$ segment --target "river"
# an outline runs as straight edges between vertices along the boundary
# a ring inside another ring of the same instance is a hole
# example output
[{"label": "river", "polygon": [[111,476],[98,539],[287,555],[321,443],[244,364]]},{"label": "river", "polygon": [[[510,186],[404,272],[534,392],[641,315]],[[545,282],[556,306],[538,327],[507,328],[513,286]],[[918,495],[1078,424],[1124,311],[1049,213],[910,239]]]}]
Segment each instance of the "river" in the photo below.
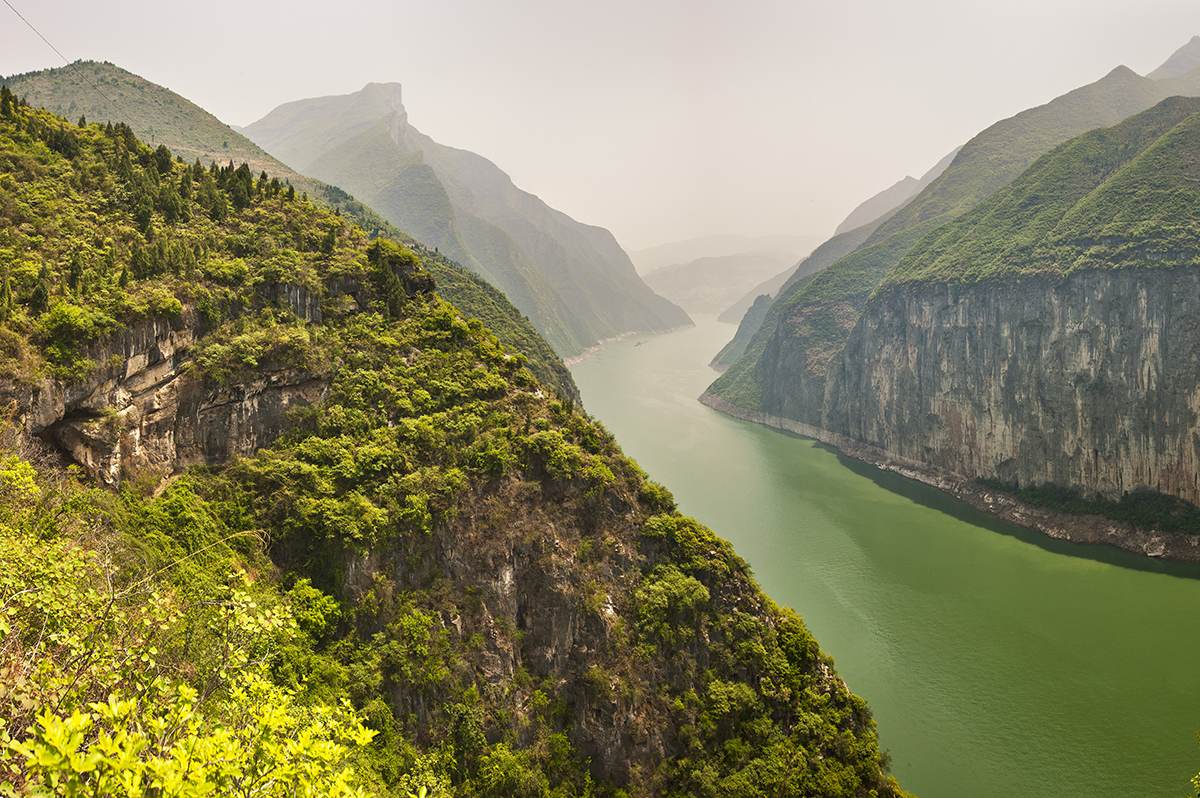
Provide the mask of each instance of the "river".
[{"label": "river", "polygon": [[706,365],[735,329],[712,318],[696,317],[697,327],[668,335],[627,338],[572,368],[587,411],[614,433],[625,452],[674,494],[680,508],[732,542],[769,596],[799,612],[853,691],[867,699],[878,723],[880,742],[893,758],[892,773],[906,789],[923,798],[1042,796],[1184,796],[1200,764],[1200,567],[1154,561],[1106,547],[1083,547],[1056,541],[991,518],[930,487],[858,463],[815,441],[724,416],[695,400],[716,376]]}]

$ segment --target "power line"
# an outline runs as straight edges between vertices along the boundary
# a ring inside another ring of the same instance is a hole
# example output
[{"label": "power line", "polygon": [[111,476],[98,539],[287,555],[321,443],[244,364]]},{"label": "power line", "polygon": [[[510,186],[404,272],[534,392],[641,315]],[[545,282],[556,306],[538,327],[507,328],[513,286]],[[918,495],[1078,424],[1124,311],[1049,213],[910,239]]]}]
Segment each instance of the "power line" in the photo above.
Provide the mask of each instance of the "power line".
[{"label": "power line", "polygon": [[133,119],[132,115],[118,102],[104,93],[79,70],[76,64],[71,62],[31,23],[15,8],[10,0],[2,0],[48,47],[53,50],[66,65],[71,68],[84,83],[103,100],[115,109],[118,117],[124,116],[127,124]]}]

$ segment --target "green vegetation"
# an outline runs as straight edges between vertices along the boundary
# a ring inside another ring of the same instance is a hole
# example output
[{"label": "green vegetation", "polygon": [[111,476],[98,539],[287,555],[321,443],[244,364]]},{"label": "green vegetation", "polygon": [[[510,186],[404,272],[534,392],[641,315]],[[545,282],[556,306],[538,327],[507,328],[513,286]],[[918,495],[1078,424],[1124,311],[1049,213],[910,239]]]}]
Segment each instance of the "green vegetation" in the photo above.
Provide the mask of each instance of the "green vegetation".
[{"label": "green vegetation", "polygon": [[1012,281],[1023,276],[1062,277],[1076,271],[1095,268],[1172,268],[1200,264],[1200,248],[1195,221],[1200,205],[1200,193],[1194,187],[1200,176],[1194,157],[1200,143],[1200,99],[1172,98],[1115,126],[1089,132],[1048,152],[1019,178],[971,211],[920,241],[888,277],[886,283]]},{"label": "green vegetation", "polygon": [[198,108],[184,98],[139,76],[106,62],[78,61],[68,66],[10,76],[2,80],[14,94],[25,99],[31,106],[44,108],[72,121],[84,116],[87,121],[100,124],[124,122],[139,139],[165,145],[174,154],[190,162],[199,159],[205,164],[213,162],[247,162],[256,173],[266,170],[284,177],[287,170],[259,147],[210,114]]},{"label": "green vegetation", "polygon": [[[287,433],[271,446],[224,468],[196,468],[161,484],[157,475],[126,474],[117,493],[95,487],[20,429],[0,428],[0,792],[7,794],[175,794],[558,796],[609,795],[897,795],[864,702],[849,693],[798,617],[765,598],[727,542],[676,511],[669,492],[649,480],[600,425],[538,382],[526,357],[434,292],[427,257],[325,211],[250,167],[189,165],[141,142],[123,124],[73,126],[4,92],[0,92],[0,364],[10,387],[56,377],[58,388],[112,366],[94,361],[98,345],[140,319],[195,326],[197,343],[176,353],[207,386],[236,385],[271,366],[302,370],[327,386],[320,402],[297,410]],[[120,427],[118,409],[109,408],[96,425]]]},{"label": "green vegetation", "polygon": [[[1067,139],[1103,125],[1113,125],[1130,115],[1144,110],[1165,97],[1167,89],[1120,66],[1100,80],[990,126],[965,144],[945,171],[914,198],[876,228],[854,252],[828,266],[827,282],[807,287],[785,286],[743,357],[709,387],[709,391],[740,406],[774,412],[786,410],[800,421],[820,426],[823,415],[823,386],[827,365],[840,352],[868,297],[889,273],[903,274],[911,267],[897,265],[919,241],[926,249],[935,248],[939,228],[955,220],[1013,180],[1042,154]],[[778,338],[773,354],[796,346],[801,352],[789,362],[804,363],[800,372],[781,375],[778,361],[762,361],[770,339]],[[805,400],[791,403],[777,392],[763,397],[763,380],[794,389],[802,381]],[[779,302],[791,298],[787,314]]]},{"label": "green vegetation", "polygon": [[465,266],[474,263],[443,247],[440,255],[434,248],[438,238],[422,239],[432,241],[429,249],[408,234],[422,228],[403,226],[405,233],[369,206],[340,188],[300,174],[183,97],[108,63],[78,62],[70,66],[9,77],[7,86],[17,95],[23,95],[30,105],[44,107],[74,120],[79,114],[103,125],[108,120],[122,120],[141,139],[154,138],[167,151],[190,162],[197,160],[205,167],[245,162],[254,176],[266,172],[282,183],[285,198],[304,197],[318,207],[334,211],[372,236],[380,235],[399,241],[420,254],[427,269],[438,281],[440,294],[471,316],[481,319],[508,346],[526,354],[534,375],[560,393],[578,398],[578,391],[560,358],[537,333],[531,323],[498,290],[450,258],[458,257]]},{"label": "green vegetation", "polygon": [[1126,492],[1116,501],[1098,495],[1092,498],[1085,498],[1080,491],[1048,484],[1022,487],[1005,483],[996,479],[979,479],[980,483],[994,489],[1009,492],[1028,504],[1077,515],[1096,515],[1128,523],[1145,530],[1200,535],[1200,509],[1179,497],[1148,489]]}]

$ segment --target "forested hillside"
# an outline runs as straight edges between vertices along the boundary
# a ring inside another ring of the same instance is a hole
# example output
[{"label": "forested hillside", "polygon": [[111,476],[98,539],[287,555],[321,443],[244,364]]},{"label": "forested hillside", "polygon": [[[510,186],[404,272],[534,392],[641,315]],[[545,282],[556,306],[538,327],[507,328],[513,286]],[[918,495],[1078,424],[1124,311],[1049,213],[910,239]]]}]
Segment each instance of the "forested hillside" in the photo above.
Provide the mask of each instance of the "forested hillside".
[{"label": "forested hillside", "polygon": [[33,106],[46,108],[72,120],[122,121],[142,140],[152,137],[184,160],[224,166],[245,163],[255,175],[265,172],[322,208],[336,211],[366,231],[389,237],[420,253],[426,268],[439,282],[440,294],[474,317],[482,319],[503,343],[527,354],[529,369],[543,382],[576,399],[579,393],[561,359],[500,290],[437,250],[433,244],[426,246],[341,188],[301,174],[275,158],[200,107],[168,89],[107,62],[80,61],[68,66],[13,76],[5,79],[10,90]]},{"label": "forested hillside", "polygon": [[0,372],[6,408],[0,451],[0,790],[14,794],[515,795],[896,795],[865,703],[849,692],[798,617],[763,596],[731,546],[675,510],[669,492],[652,482],[572,399],[544,387],[526,366],[527,359],[444,299],[418,254],[316,206],[278,179],[243,166],[190,163],[140,141],[125,124],[77,124],[19,102],[5,88],[0,98]]}]

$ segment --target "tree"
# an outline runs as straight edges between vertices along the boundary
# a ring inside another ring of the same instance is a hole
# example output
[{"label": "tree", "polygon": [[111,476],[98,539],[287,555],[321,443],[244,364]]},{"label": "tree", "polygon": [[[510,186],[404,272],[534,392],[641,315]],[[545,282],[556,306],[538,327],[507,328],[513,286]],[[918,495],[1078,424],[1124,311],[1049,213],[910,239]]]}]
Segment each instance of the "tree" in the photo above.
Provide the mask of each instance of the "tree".
[{"label": "tree", "polygon": [[164,145],[160,144],[154,152],[154,160],[156,168],[159,174],[166,174],[172,169],[173,158],[169,149]]},{"label": "tree", "polygon": [[72,293],[77,293],[79,289],[80,281],[83,275],[83,259],[81,253],[77,252],[73,256],[70,264],[68,276],[68,285]]},{"label": "tree", "polygon": [[37,281],[30,298],[29,305],[30,313],[37,318],[48,309],[51,293],[49,268],[43,265],[39,273]]},{"label": "tree", "polygon": [[0,323],[7,322],[12,315],[13,303],[10,275],[6,272],[2,283],[0,283]]}]

